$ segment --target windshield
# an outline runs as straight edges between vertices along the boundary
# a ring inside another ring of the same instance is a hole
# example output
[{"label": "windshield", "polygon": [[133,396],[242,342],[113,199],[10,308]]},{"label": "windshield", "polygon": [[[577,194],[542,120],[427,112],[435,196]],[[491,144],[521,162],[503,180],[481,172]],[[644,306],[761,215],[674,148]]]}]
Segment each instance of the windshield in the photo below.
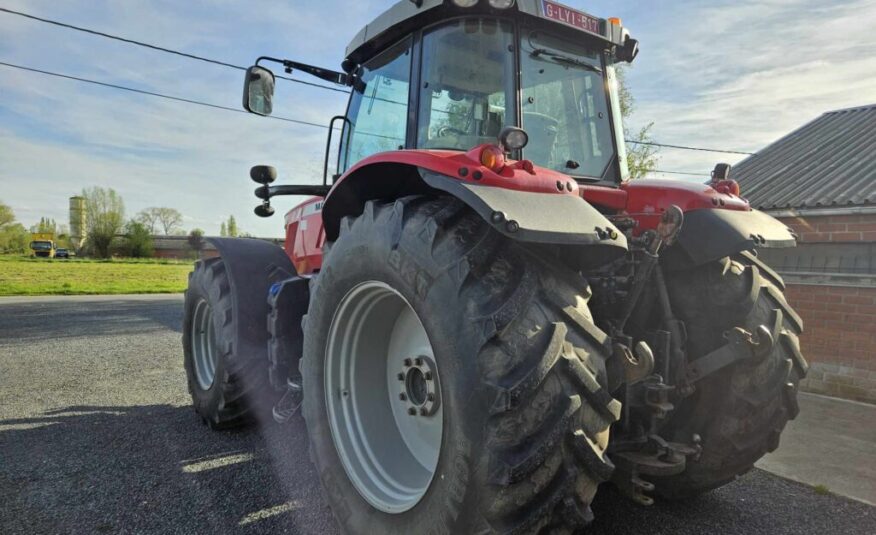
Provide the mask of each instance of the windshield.
[{"label": "windshield", "polygon": [[522,125],[529,135],[530,141],[523,156],[538,165],[576,176],[600,178],[615,155],[602,62],[598,53],[581,45],[524,29],[521,33],[521,73]]},{"label": "windshield", "polygon": [[35,241],[31,243],[31,249],[43,251],[47,251],[52,249],[52,242],[48,241]]}]

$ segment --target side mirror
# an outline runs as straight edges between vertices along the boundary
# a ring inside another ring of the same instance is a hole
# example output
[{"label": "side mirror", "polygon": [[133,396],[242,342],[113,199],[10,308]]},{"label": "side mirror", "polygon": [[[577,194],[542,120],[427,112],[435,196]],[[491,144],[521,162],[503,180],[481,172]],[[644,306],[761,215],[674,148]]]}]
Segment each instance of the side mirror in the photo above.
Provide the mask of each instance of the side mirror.
[{"label": "side mirror", "polygon": [[250,173],[250,177],[254,182],[265,185],[272,183],[277,179],[277,171],[275,167],[264,165],[256,165],[251,168]]},{"label": "side mirror", "polygon": [[272,104],[275,81],[275,75],[269,70],[259,66],[253,66],[246,69],[243,97],[243,106],[246,111],[260,115],[267,116],[272,113]]},{"label": "side mirror", "polygon": [[639,52],[639,44],[638,40],[628,37],[624,40],[624,45],[618,50],[617,54],[620,60],[630,63],[635,59]]}]

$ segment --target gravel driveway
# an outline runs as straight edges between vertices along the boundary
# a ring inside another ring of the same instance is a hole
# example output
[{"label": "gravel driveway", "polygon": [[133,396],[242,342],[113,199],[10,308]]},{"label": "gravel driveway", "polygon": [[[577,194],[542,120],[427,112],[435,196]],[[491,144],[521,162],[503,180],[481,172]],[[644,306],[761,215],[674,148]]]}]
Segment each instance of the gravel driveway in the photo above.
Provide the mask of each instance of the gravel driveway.
[{"label": "gravel driveway", "polygon": [[[307,441],[300,417],[284,428],[272,425],[243,431],[215,433],[202,426],[189,405],[180,348],[181,296],[115,297],[93,297],[0,299],[0,533],[280,533],[329,534],[338,532],[307,456]],[[688,503],[639,508],[604,486],[593,507],[597,520],[588,534],[648,533],[813,533],[876,533],[876,508],[830,495],[820,495],[805,486],[756,470],[733,484]]]}]

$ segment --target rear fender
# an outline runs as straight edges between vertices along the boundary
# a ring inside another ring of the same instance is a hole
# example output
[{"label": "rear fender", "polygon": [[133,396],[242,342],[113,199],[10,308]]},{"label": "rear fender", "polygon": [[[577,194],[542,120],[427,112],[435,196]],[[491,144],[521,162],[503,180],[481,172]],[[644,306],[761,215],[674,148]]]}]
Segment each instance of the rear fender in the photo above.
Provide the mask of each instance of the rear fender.
[{"label": "rear fender", "polygon": [[796,245],[796,238],[791,230],[778,220],[762,212],[752,209],[746,200],[738,196],[717,191],[708,184],[658,179],[640,179],[627,182],[621,186],[620,191],[626,194],[625,206],[622,212],[636,221],[634,235],[656,229],[664,211],[675,204],[685,212],[685,219],[676,243],[661,253],[662,264],[671,269],[682,269],[705,264],[736,253],[757,248],[792,247]]},{"label": "rear fender", "polygon": [[534,174],[509,166],[500,174],[494,173],[472,158],[470,153],[451,151],[394,151],[373,156],[360,162],[337,182],[326,199],[322,210],[327,240],[337,239],[342,217],[361,214],[366,201],[374,199],[393,199],[416,194],[450,194],[468,205],[496,230],[512,239],[533,243],[606,246],[618,255],[627,249],[626,238],[608,219],[578,195],[578,185],[570,177],[546,169],[536,168]]},{"label": "rear fender", "polygon": [[273,284],[296,276],[297,274],[289,258],[282,248],[261,240],[241,238],[204,238],[217,249],[222,260],[229,278],[233,317],[242,319],[236,322],[238,327],[232,342],[234,353],[262,357],[268,363],[268,333],[266,325],[269,313],[268,299],[269,291]]},{"label": "rear fender", "polygon": [[791,229],[778,220],[767,214],[758,210],[743,211],[720,209],[701,209],[685,213],[685,219],[676,243],[661,255],[665,266],[671,269],[683,269],[705,264],[744,251],[763,247],[767,248],[796,247],[796,237]]}]

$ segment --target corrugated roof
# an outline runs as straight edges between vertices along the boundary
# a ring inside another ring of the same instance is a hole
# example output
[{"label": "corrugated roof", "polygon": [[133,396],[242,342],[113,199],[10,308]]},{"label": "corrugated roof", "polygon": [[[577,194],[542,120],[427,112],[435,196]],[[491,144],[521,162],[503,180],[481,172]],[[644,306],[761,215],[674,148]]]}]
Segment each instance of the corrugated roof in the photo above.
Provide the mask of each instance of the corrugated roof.
[{"label": "corrugated roof", "polygon": [[742,193],[756,208],[767,209],[830,207],[876,205],[876,104],[828,112],[777,141],[733,167],[731,176],[740,183]]}]

